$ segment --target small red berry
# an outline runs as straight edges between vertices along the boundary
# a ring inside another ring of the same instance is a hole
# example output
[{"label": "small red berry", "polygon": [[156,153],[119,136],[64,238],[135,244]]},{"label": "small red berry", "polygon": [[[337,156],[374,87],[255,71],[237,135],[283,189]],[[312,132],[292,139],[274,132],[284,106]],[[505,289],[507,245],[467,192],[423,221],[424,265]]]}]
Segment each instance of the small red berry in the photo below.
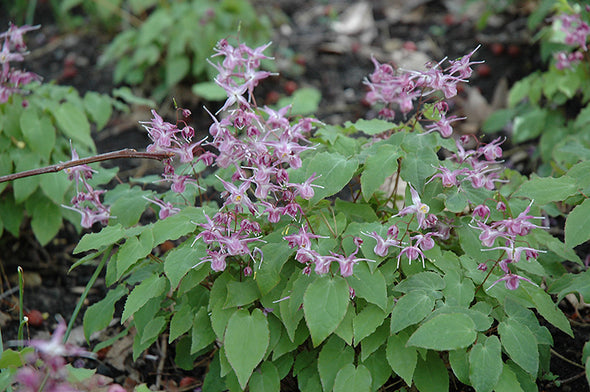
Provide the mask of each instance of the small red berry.
[{"label": "small red berry", "polygon": [[190,386],[195,385],[197,384],[197,380],[195,378],[187,376],[188,377],[184,377],[180,380],[179,385],[180,388],[184,388]]},{"label": "small red berry", "polygon": [[477,75],[484,78],[490,76],[492,71],[490,66],[486,64],[480,64],[476,69]]},{"label": "small red berry", "polygon": [[508,46],[507,53],[512,57],[517,57],[521,54],[521,50],[519,46],[513,44]]},{"label": "small red berry", "polygon": [[496,56],[497,56],[501,55],[504,51],[504,45],[501,43],[495,42],[497,43],[492,43],[490,47],[491,52]]},{"label": "small red berry", "polygon": [[301,66],[305,66],[306,64],[306,60],[304,56],[300,54],[298,54],[294,56],[293,61],[297,64]]},{"label": "small red berry", "polygon": [[276,91],[274,90],[270,90],[266,95],[265,99],[265,103],[268,105],[273,105],[273,104],[277,103],[280,98],[280,94]]},{"label": "small red berry", "polygon": [[43,324],[44,320],[43,314],[38,310],[32,310],[28,312],[25,312],[25,315],[28,319],[28,324],[31,326],[35,327],[39,327]]},{"label": "small red berry", "polygon": [[411,51],[413,52],[417,50],[417,48],[416,44],[412,41],[407,41],[403,43],[403,48],[409,51]]},{"label": "small red berry", "polygon": [[456,22],[455,17],[451,14],[445,14],[443,21],[445,25],[450,26],[454,25]]},{"label": "small red berry", "polygon": [[287,95],[292,95],[297,89],[297,83],[293,81],[287,81],[284,86],[284,90]]}]

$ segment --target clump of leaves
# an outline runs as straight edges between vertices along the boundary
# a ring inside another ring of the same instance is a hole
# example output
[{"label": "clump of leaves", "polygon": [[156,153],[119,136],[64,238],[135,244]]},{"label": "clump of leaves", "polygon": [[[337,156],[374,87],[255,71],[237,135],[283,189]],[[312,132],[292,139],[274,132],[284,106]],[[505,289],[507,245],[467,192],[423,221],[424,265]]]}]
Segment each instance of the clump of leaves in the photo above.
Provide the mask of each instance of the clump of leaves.
[{"label": "clump of leaves", "polygon": [[[169,343],[176,342],[176,364],[191,370],[198,355],[212,355],[203,387],[204,391],[279,390],[282,378],[294,377],[300,390],[375,391],[388,381],[424,392],[447,391],[452,379],[481,390],[535,390],[535,380],[548,371],[553,337],[540,323],[537,314],[571,337],[570,323],[551,298],[574,292],[587,295],[586,273],[572,277],[561,264],[565,259],[583,265],[571,247],[590,238],[590,232],[573,213],[566,223],[580,229],[566,232],[566,244],[546,232],[545,215],[556,208],[555,201],[583,199],[589,181],[580,176],[589,162],[580,162],[561,178],[530,179],[500,167],[502,138],[486,144],[471,138],[450,139],[453,120],[444,101],[456,94],[456,85],[469,79],[474,51],[444,67],[442,62],[422,71],[400,72],[375,60],[375,71],[367,80],[370,102],[382,104],[381,115],[393,120],[396,109],[408,114],[417,100],[422,105],[401,124],[381,119],[329,126],[308,118],[289,118],[289,106],[278,110],[257,107],[251,92],[269,73],[258,70],[265,46],[254,48],[221,40],[216,47],[219,75],[214,81],[227,92],[227,100],[212,119],[211,140],[193,141],[194,131],[185,124],[186,110],[174,125],[156,114],[143,124],[152,139],[148,152],[174,154],[158,181],[169,183],[172,189],[161,195],[124,184],[116,188],[108,227],[83,237],[74,252],[91,252],[76,265],[100,258],[108,261],[105,279],[110,288],[106,298],[88,308],[83,318],[86,337],[110,324],[118,301],[125,298],[122,320],[128,333],[134,326],[133,358],[137,358],[167,330]],[[159,220],[142,226],[137,223],[148,202],[157,208]],[[212,187],[221,193],[218,201],[205,201],[203,187]],[[170,239],[178,246],[167,251],[159,246]],[[216,169],[213,176],[204,176],[206,166]],[[447,160],[437,158],[442,147],[447,151]]]},{"label": "clump of leaves", "polygon": [[[3,40],[2,58],[4,59],[0,84],[0,174],[5,175],[69,160],[70,154],[70,142],[75,143],[83,154],[97,152],[90,134],[92,129],[99,130],[104,127],[110,117],[114,107],[125,108],[123,104],[108,96],[88,91],[82,98],[74,88],[41,82],[39,76],[15,68],[14,64],[22,61],[27,52],[21,35],[32,28],[28,26],[18,27],[11,25],[8,31],[0,36]],[[78,217],[62,208],[61,204],[70,204],[71,190],[70,182],[60,174],[48,174],[41,177],[31,177],[16,181],[12,184],[0,183],[0,234],[5,230],[17,237],[25,216],[29,216],[34,234],[41,244],[47,244],[57,233],[65,216],[74,222],[79,222]],[[103,176],[98,181],[102,184],[111,178]]]},{"label": "clump of leaves", "polygon": [[[157,99],[163,98],[170,89],[184,79],[195,82],[213,79],[214,73],[207,66],[207,60],[212,54],[212,48],[219,39],[230,35],[238,29],[242,41],[257,44],[268,41],[270,34],[270,22],[265,16],[260,14],[247,0],[188,0],[172,2],[158,7],[147,13],[147,18],[134,26],[130,26],[117,35],[100,59],[100,65],[115,61],[114,82],[132,85],[139,85],[145,82],[155,84],[157,87],[148,86],[153,97]],[[132,9],[138,14],[150,9],[157,1],[148,1],[135,4]]]},{"label": "clump of leaves", "polygon": [[[539,175],[547,175],[551,173],[562,174],[581,159],[590,159],[590,139],[587,130],[590,120],[590,59],[586,43],[590,34],[590,9],[582,4],[548,1],[541,9],[545,12],[540,16],[553,12],[549,25],[542,28],[536,37],[540,44],[542,58],[548,62],[548,70],[534,72],[514,84],[509,93],[509,108],[498,111],[490,116],[484,125],[483,131],[492,133],[506,128],[510,124],[512,143],[522,143],[538,140],[538,147],[532,157],[541,160],[542,164],[538,169]],[[537,24],[543,18],[535,18]]]}]

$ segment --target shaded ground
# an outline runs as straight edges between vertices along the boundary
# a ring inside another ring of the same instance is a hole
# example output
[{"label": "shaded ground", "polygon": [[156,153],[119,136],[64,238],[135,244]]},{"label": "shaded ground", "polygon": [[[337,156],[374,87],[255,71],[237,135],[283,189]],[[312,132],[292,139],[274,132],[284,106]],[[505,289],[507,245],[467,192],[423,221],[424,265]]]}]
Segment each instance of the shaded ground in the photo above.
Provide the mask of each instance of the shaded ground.
[{"label": "shaded ground", "polygon": [[[466,114],[470,120],[461,125],[461,132],[476,133],[488,111],[502,107],[506,96],[507,86],[541,65],[525,27],[528,10],[513,8],[492,20],[484,30],[475,29],[476,16],[470,13],[461,18],[455,11],[458,1],[374,1],[366,8],[352,8],[354,1],[294,1],[280,0],[265,8],[274,20],[286,20],[277,29],[273,40],[281,75],[263,83],[258,94],[259,102],[270,103],[279,95],[290,93],[295,82],[297,87],[314,87],[320,90],[323,98],[316,116],[326,123],[341,124],[348,120],[376,117],[376,113],[363,103],[365,89],[362,80],[373,71],[371,56],[407,68],[422,67],[427,60],[438,62],[444,57],[456,58],[482,45],[474,57],[487,63],[479,67],[454,104],[456,112]],[[18,264],[31,273],[24,302],[27,310],[36,309],[50,316],[39,328],[30,327],[32,336],[52,329],[52,318],[58,313],[68,319],[82,290],[93,271],[90,266],[66,273],[74,260],[70,255],[79,235],[68,225],[52,243],[43,249],[37,245],[29,229],[24,225],[19,239],[6,234],[0,240],[0,258],[3,276],[10,276]],[[81,29],[64,35],[51,20],[51,15],[41,4],[38,16],[44,25],[41,31],[31,33],[28,38],[31,51],[26,67],[50,80],[74,86],[82,93],[89,90],[109,93],[112,89],[111,69],[96,68],[97,56],[109,37],[94,30]],[[99,153],[129,147],[141,150],[147,145],[147,138],[136,122],[150,118],[147,107],[135,107],[131,114],[116,116],[96,138]],[[588,387],[581,369],[556,356],[551,360],[551,370],[561,381],[560,386],[550,380],[542,381],[540,387],[545,391],[586,391]],[[552,330],[555,341],[555,351],[571,361],[580,362],[582,347],[590,333],[588,319],[577,319],[572,326],[577,338],[571,339],[559,331]],[[103,372],[122,383],[132,380],[153,382],[157,363],[143,359],[132,367],[127,363],[127,372],[120,371],[107,360],[99,364]],[[182,105],[192,110],[196,129],[207,130],[210,118],[201,110],[202,103],[179,90],[175,98]],[[5,320],[2,329],[5,340],[15,336],[14,297],[4,297],[1,310]],[[120,162],[125,173],[150,170],[149,164],[140,162]],[[178,381],[180,372],[174,368],[171,357],[165,364],[165,379]],[[533,163],[515,159],[507,163],[525,173]],[[105,287],[99,282],[89,298],[89,304],[103,296]],[[169,99],[162,105],[171,113],[171,104]],[[573,315],[573,310],[563,303],[566,314]]]}]

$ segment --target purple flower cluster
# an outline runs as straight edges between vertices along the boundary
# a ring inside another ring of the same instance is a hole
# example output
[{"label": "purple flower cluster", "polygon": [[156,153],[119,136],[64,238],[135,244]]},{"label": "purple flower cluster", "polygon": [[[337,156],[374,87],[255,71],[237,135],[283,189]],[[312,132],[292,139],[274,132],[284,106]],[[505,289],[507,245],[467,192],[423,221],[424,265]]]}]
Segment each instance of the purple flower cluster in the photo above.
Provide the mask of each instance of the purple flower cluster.
[{"label": "purple flower cluster", "polygon": [[26,25],[19,27],[10,22],[8,30],[0,35],[0,39],[3,39],[2,49],[0,52],[0,64],[1,68],[0,75],[0,103],[7,102],[12,94],[23,92],[22,87],[35,80],[41,80],[40,76],[31,72],[26,72],[11,67],[10,62],[20,62],[24,61],[24,56],[28,54],[26,45],[23,40],[23,34],[29,31],[38,29],[41,25],[31,26]]},{"label": "purple flower cluster", "polygon": [[[512,272],[509,265],[519,262],[523,253],[526,260],[536,259],[541,251],[528,246],[519,246],[519,237],[527,236],[533,228],[545,228],[531,222],[532,219],[543,219],[543,217],[536,217],[528,214],[533,201],[515,218],[509,218],[487,224],[487,218],[489,215],[489,208],[483,205],[476,207],[474,211],[473,218],[477,220],[477,229],[481,230],[479,238],[483,246],[488,247],[481,251],[499,250],[503,250],[503,259],[497,263],[505,274],[493,283],[488,289],[500,282],[504,282],[507,289],[514,290],[518,288],[521,280],[534,284],[531,280],[518,275]],[[504,246],[494,246],[496,239],[500,239],[504,240]],[[487,264],[480,264],[479,269],[483,271],[487,270]],[[497,209],[504,210],[504,205],[498,203]]]},{"label": "purple flower cluster", "polygon": [[[205,139],[195,142],[191,141],[195,134],[195,130],[184,121],[190,116],[191,112],[186,109],[177,109],[181,112],[183,119],[174,124],[165,121],[152,109],[152,114],[153,118],[149,121],[145,122],[140,122],[147,131],[152,143],[146,147],[146,151],[151,152],[160,152],[171,153],[178,157],[181,163],[190,163],[191,165],[199,161],[203,161],[206,165],[210,165],[215,157],[211,152],[206,152],[200,147]],[[183,193],[186,189],[186,184],[191,183],[196,184],[196,181],[187,175],[177,173],[171,158],[164,160],[163,182],[170,182],[172,191],[176,193]],[[167,208],[166,216],[176,213],[174,209]],[[195,162],[195,153],[199,153]],[[181,129],[178,124],[182,125]]]},{"label": "purple flower cluster", "polygon": [[32,340],[29,345],[35,348],[36,352],[27,356],[26,359],[27,364],[18,370],[15,376],[15,380],[19,391],[28,392],[36,392],[41,390],[51,392],[75,392],[80,390],[72,386],[68,379],[69,374],[65,366],[66,365],[65,356],[88,356],[92,354],[78,347],[61,343],[67,326],[62,319],[49,341],[41,340]]},{"label": "purple flower cluster", "polygon": [[375,254],[381,257],[387,257],[389,248],[393,246],[401,249],[397,257],[397,267],[399,268],[402,256],[406,256],[410,263],[415,260],[420,259],[424,267],[425,261],[423,252],[433,248],[435,244],[433,237],[438,237],[444,239],[448,238],[449,230],[448,226],[439,222],[438,218],[433,214],[428,214],[430,207],[422,202],[418,193],[411,184],[408,184],[410,191],[413,204],[403,208],[393,217],[411,215],[416,218],[419,230],[433,229],[433,231],[424,233],[420,232],[414,232],[409,238],[409,244],[405,243],[398,239],[399,233],[399,229],[397,225],[393,225],[388,228],[386,238],[384,238],[374,231],[370,233],[361,233],[376,240],[376,244],[373,250]]},{"label": "purple flower cluster", "polygon": [[[581,61],[584,57],[584,52],[588,52],[587,41],[588,37],[590,34],[590,25],[582,20],[580,14],[562,14],[557,19],[561,24],[561,31],[566,34],[564,40],[566,44],[571,46],[576,49],[572,52],[561,51],[554,54],[556,61],[556,68],[561,70],[563,69],[570,68]],[[586,6],[587,11],[590,11],[590,6]]]},{"label": "purple flower cluster", "polygon": [[461,183],[465,181],[469,181],[474,189],[483,188],[493,191],[496,182],[505,182],[499,178],[498,170],[502,168],[498,166],[494,166],[501,162],[496,160],[502,156],[502,149],[500,146],[506,139],[498,138],[487,144],[483,144],[474,150],[465,150],[464,145],[469,141],[469,136],[464,136],[456,140],[457,152],[450,158],[461,166],[453,170],[441,165],[436,168],[438,172],[431,177],[427,183],[431,182],[436,178],[440,178],[442,182],[443,187],[460,187]]},{"label": "purple flower cluster", "polygon": [[[87,180],[91,179],[95,170],[91,169],[88,165],[79,165],[74,167],[65,169],[69,180],[75,182],[76,186],[76,193],[71,202],[72,206],[62,205],[63,207],[77,212],[81,214],[81,226],[84,228],[90,228],[97,222],[107,225],[110,215],[110,207],[106,206],[100,201],[100,196],[106,191],[94,189]],[[78,160],[79,157],[75,149],[71,146],[72,156],[72,160]]]},{"label": "purple flower cluster", "polygon": [[220,271],[225,269],[227,256],[249,255],[254,258],[247,244],[259,240],[260,227],[254,220],[248,219],[248,215],[256,218],[265,215],[268,222],[276,223],[284,216],[298,220],[302,211],[296,197],[308,200],[314,196],[313,181],[318,177],[314,174],[302,183],[289,182],[288,168],[296,169],[301,167],[300,153],[311,148],[306,136],[313,128],[315,119],[303,118],[292,123],[287,116],[290,106],[276,111],[265,106],[261,111],[256,105],[252,92],[261,80],[271,75],[267,72],[258,70],[261,59],[269,58],[262,53],[269,44],[252,49],[243,44],[234,47],[225,40],[221,40],[216,47],[216,56],[224,56],[223,61],[215,66],[219,73],[215,80],[227,93],[228,98],[218,113],[223,111],[225,116],[219,120],[211,113],[213,122],[208,131],[214,140],[206,144],[215,148],[218,153],[213,158],[216,165],[222,168],[234,168],[234,173],[229,181],[218,177],[224,189],[221,195],[224,200],[223,207],[213,218],[207,217],[207,223],[198,225],[204,230],[196,237],[208,244],[208,255],[200,260],[210,262],[213,270]]},{"label": "purple flower cluster", "polygon": [[[365,100],[370,104],[382,103],[384,107],[380,112],[381,116],[387,119],[393,119],[395,115],[394,104],[405,114],[412,110],[414,106],[414,102],[417,98],[429,95],[437,91],[442,93],[447,100],[457,95],[457,86],[459,82],[466,82],[472,73],[471,65],[479,63],[470,60],[478,47],[468,54],[451,62],[449,67],[442,69],[441,65],[447,58],[434,65],[429,65],[426,71],[408,71],[396,72],[390,64],[381,64],[374,57],[372,60],[375,66],[375,70],[365,82],[369,89]],[[444,104],[436,107],[442,118],[430,127],[430,131],[439,131],[443,137],[449,137],[452,132],[450,122],[460,120],[454,116],[446,117],[448,107]]]},{"label": "purple flower cluster", "polygon": [[354,267],[360,261],[375,261],[369,259],[356,257],[363,242],[361,238],[355,236],[354,243],[357,249],[347,256],[331,252],[329,256],[319,254],[316,250],[312,249],[311,239],[323,238],[307,231],[307,225],[303,225],[297,234],[288,235],[283,237],[288,243],[291,248],[297,248],[295,259],[299,262],[306,265],[302,272],[308,276],[311,272],[311,267],[314,266],[314,270],[317,274],[322,275],[330,272],[331,263],[336,261],[339,265],[340,273],[342,277],[352,276]]}]

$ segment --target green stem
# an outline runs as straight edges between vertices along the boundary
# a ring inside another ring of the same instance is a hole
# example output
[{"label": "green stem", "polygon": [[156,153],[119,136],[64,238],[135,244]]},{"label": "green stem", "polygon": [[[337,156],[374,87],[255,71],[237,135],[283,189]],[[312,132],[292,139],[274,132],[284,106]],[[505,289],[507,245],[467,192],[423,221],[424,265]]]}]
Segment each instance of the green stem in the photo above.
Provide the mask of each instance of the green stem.
[{"label": "green stem", "polygon": [[23,326],[25,322],[24,317],[24,284],[23,269],[19,266],[17,269],[18,278],[19,296],[19,323],[17,339],[18,339],[20,348],[22,348],[24,339],[23,334]]},{"label": "green stem", "polygon": [[25,22],[25,24],[29,25],[33,25],[34,15],[37,4],[37,0],[33,0],[29,1],[26,13]]},{"label": "green stem", "polygon": [[69,337],[75,321],[88,294],[90,290],[93,286],[102,270],[111,252],[113,245],[111,245],[105,252],[101,261],[97,267],[94,273],[87,284],[84,291],[81,296],[73,312],[70,320],[68,324],[67,329],[63,338],[63,343],[65,343]]}]

